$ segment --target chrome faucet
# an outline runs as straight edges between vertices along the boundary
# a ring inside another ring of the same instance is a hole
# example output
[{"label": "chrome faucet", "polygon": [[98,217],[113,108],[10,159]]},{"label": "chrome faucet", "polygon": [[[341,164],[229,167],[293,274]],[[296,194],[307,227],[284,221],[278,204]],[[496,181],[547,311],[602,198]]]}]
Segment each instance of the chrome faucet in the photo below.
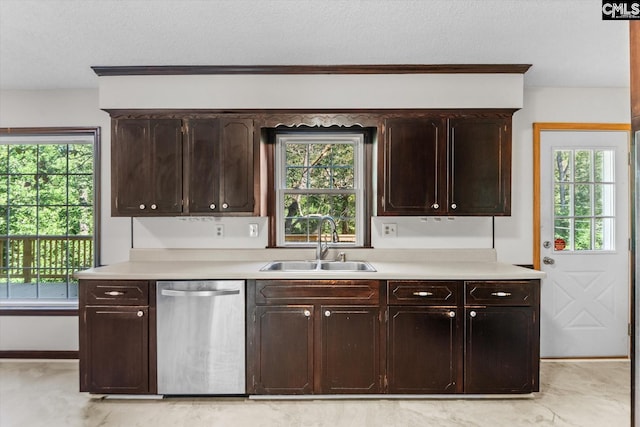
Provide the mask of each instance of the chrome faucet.
[{"label": "chrome faucet", "polygon": [[[321,261],[326,254],[328,248],[328,244],[322,242],[322,230],[324,222],[327,221],[331,226],[332,243],[338,242],[338,235],[334,218],[328,215],[323,216],[319,216],[318,234],[316,252],[316,260]],[[318,217],[318,215],[310,215],[310,217]]]}]

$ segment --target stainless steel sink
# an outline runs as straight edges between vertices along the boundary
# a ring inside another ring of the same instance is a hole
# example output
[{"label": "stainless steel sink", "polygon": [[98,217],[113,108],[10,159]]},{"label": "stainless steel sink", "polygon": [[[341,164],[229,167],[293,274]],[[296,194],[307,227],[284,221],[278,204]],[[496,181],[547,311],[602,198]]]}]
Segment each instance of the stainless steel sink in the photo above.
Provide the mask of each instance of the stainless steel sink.
[{"label": "stainless steel sink", "polygon": [[348,262],[335,261],[273,261],[261,268],[260,271],[343,271],[347,272],[351,271],[366,272],[373,272],[377,271],[368,263],[363,261],[346,261]]},{"label": "stainless steel sink", "polygon": [[319,265],[321,270],[342,271],[369,271],[373,272],[376,271],[371,265],[365,262],[361,261],[348,261],[344,262],[336,261],[334,262],[323,262]]},{"label": "stainless steel sink", "polygon": [[274,261],[264,266],[260,271],[304,271],[317,270],[317,261]]}]

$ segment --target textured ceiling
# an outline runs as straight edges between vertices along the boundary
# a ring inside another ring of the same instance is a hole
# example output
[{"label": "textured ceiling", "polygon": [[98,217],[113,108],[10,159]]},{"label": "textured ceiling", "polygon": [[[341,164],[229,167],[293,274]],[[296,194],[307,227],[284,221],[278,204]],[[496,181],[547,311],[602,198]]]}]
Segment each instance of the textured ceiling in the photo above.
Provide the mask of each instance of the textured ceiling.
[{"label": "textured ceiling", "polygon": [[601,21],[601,0],[0,0],[0,89],[97,88],[97,77],[89,66],[144,65],[279,65],[525,63],[534,65],[525,75],[525,86],[624,87],[629,86],[629,56],[628,23],[624,21]]}]

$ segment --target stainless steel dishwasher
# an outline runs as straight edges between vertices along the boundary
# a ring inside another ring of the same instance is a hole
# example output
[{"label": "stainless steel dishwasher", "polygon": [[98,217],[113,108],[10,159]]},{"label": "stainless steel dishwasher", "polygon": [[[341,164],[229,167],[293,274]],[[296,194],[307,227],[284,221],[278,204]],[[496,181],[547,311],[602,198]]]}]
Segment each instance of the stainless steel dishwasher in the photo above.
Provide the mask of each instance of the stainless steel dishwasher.
[{"label": "stainless steel dishwasher", "polygon": [[158,394],[173,395],[224,395],[245,394],[245,281],[157,281],[157,384]]}]

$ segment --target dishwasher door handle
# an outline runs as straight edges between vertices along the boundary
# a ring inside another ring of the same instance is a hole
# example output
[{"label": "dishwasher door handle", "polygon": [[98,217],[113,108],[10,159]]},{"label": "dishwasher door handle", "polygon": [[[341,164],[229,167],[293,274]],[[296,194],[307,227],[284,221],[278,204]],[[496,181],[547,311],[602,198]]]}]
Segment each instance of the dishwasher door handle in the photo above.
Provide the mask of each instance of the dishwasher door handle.
[{"label": "dishwasher door handle", "polygon": [[193,291],[186,291],[178,290],[162,289],[160,293],[164,296],[185,296],[206,297],[210,297],[230,295],[236,295],[240,294],[240,290],[215,290]]}]

